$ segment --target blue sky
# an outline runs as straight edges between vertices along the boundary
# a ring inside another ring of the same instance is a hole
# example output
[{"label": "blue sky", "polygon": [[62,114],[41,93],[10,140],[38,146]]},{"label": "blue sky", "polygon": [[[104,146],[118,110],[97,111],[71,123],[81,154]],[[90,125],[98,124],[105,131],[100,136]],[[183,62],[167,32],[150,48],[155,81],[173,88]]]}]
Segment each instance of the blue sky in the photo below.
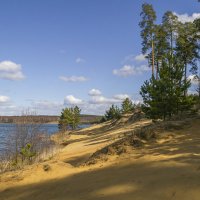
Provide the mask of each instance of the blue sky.
[{"label": "blue sky", "polygon": [[[78,104],[82,109],[82,113],[93,114],[102,114],[112,103],[119,104],[124,98],[129,96],[134,102],[140,102],[141,98],[138,93],[143,82],[150,77],[150,71],[141,53],[141,48],[140,29],[138,25],[140,18],[141,6],[144,1],[137,0],[35,0],[0,0],[0,111],[0,115],[19,115],[24,110],[28,108],[35,111],[39,114],[59,114],[63,107]],[[176,12],[180,20],[192,20],[200,15],[200,3],[196,0],[149,0],[144,2],[153,4],[158,16],[158,21],[160,21],[163,13],[169,10]]]}]

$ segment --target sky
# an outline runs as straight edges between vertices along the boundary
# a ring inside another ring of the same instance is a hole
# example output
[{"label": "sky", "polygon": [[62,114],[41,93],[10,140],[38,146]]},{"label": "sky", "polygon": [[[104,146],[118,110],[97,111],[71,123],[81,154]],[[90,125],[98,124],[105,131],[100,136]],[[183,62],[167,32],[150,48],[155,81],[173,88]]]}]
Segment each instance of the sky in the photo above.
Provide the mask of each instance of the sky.
[{"label": "sky", "polygon": [[78,105],[84,114],[95,114],[102,115],[111,104],[119,104],[127,97],[131,98],[134,103],[142,102],[139,92],[140,88],[144,81],[150,78],[151,72],[147,65],[146,61],[141,53],[141,46],[140,29],[138,25],[140,18],[141,7],[144,2],[152,4],[157,14],[158,22],[160,22],[163,14],[169,10],[175,12],[181,21],[191,21],[200,16],[200,3],[196,0],[81,0],[0,0],[0,115],[20,115],[23,111],[28,109],[42,115],[59,115],[63,107]]}]

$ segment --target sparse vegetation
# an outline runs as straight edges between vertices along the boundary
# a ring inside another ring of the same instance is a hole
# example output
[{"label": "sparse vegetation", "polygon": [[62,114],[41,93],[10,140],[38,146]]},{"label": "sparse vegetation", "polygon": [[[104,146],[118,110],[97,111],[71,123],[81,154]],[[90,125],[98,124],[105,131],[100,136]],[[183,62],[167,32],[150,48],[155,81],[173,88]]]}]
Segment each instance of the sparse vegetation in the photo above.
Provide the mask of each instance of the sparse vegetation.
[{"label": "sparse vegetation", "polygon": [[46,172],[50,170],[51,168],[49,164],[44,164],[43,166],[43,170],[46,171]]},{"label": "sparse vegetation", "polygon": [[18,121],[5,131],[7,131],[8,137],[6,143],[5,151],[0,154],[0,172],[2,172],[23,167],[24,165],[31,164],[35,162],[39,161],[53,154],[55,146],[53,141],[50,138],[43,126],[43,123],[34,123],[34,117],[32,117],[36,114],[29,112],[31,111],[22,112],[22,116],[18,119],[21,119]]}]

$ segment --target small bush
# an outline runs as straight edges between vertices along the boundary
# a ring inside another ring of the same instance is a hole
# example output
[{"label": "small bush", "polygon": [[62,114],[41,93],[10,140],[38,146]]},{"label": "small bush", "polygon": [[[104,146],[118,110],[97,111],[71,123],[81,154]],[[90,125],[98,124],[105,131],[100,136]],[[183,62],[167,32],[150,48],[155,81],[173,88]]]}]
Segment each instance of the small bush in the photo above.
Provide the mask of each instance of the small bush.
[{"label": "small bush", "polygon": [[45,171],[49,171],[51,169],[50,165],[46,164],[43,165],[43,170]]}]

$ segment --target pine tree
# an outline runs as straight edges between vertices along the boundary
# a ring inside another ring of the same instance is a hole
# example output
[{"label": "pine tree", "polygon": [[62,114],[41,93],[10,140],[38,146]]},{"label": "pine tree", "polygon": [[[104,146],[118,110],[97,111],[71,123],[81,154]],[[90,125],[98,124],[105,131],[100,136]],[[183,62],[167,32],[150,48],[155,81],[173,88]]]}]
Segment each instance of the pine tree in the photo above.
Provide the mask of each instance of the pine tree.
[{"label": "pine tree", "polygon": [[166,40],[167,34],[163,27],[163,25],[156,25],[155,30],[155,55],[156,71],[156,79],[160,78],[159,77],[159,69],[162,65],[163,61],[163,59],[165,59],[167,53],[167,49],[169,49],[169,45]]},{"label": "pine tree", "polygon": [[133,112],[134,108],[134,106],[132,102],[129,98],[126,98],[122,103],[122,111],[123,115],[125,113]]},{"label": "pine tree", "polygon": [[197,69],[198,68],[197,70],[198,72],[196,76],[197,82],[197,86],[196,90],[198,94],[199,100],[199,105],[200,103],[200,66],[198,66],[199,63],[200,65],[200,18],[196,19],[195,18],[194,22],[193,22],[196,28],[196,38],[197,44],[196,42],[197,46],[197,51],[198,55],[197,53],[198,57],[196,58],[197,62]]},{"label": "pine tree", "polygon": [[106,121],[114,119],[119,119],[121,117],[121,113],[120,109],[116,106],[112,105],[106,112],[104,118],[105,122]]},{"label": "pine tree", "polygon": [[142,87],[140,93],[143,98],[143,104],[142,108],[145,113],[151,118],[156,119],[161,118],[165,120],[166,118],[170,118],[174,115],[178,114],[181,111],[187,110],[191,105],[190,101],[187,97],[183,95],[184,90],[190,86],[190,82],[188,80],[186,86],[182,79],[183,75],[183,65],[179,64],[178,60],[174,59],[173,65],[176,66],[173,71],[169,71],[168,68],[168,64],[167,62],[163,62],[159,72],[159,79],[155,79],[153,76],[150,80],[151,81],[146,81]]},{"label": "pine tree", "polygon": [[167,48],[165,48],[165,61],[168,62],[168,66],[169,74],[170,79],[171,79],[172,73],[173,64],[174,60],[174,48],[175,46],[178,29],[178,28],[180,24],[178,20],[178,17],[170,11],[168,11],[164,13],[162,20],[162,27],[164,32],[166,33],[165,38],[162,38],[166,41],[167,45]]},{"label": "pine tree", "polygon": [[72,129],[76,129],[77,128],[80,121],[80,115],[81,109],[77,106],[75,106],[73,110],[73,116],[74,118],[72,124]]},{"label": "pine tree", "polygon": [[154,70],[155,62],[154,64],[155,54],[155,49],[154,45],[155,41],[155,26],[156,14],[152,6],[153,5],[147,4],[146,3],[142,5],[142,11],[140,15],[142,16],[142,19],[140,23],[139,24],[142,30],[141,32],[141,36],[143,40],[142,43],[142,53],[144,54],[148,54],[148,58],[152,67],[152,76],[154,76]]},{"label": "pine tree", "polygon": [[69,120],[68,122],[66,114],[66,109],[62,109],[62,110],[59,120],[58,126],[59,130],[64,131],[66,131],[69,124]]},{"label": "pine tree", "polygon": [[[197,72],[197,61],[199,57],[199,49],[197,37],[198,37],[197,33],[198,31],[194,23],[193,23],[187,22],[189,23],[182,24],[179,26],[179,30],[177,39],[176,44],[176,56],[181,57],[179,58],[183,61],[184,69],[184,77],[185,85],[187,80],[187,76],[188,64],[190,67],[190,71],[192,74],[196,74]],[[187,91],[188,90],[184,91],[184,95],[186,95]]]},{"label": "pine tree", "polygon": [[66,131],[69,127],[74,130],[75,129],[77,128],[80,121],[80,113],[81,111],[78,106],[74,106],[76,107],[67,108],[63,109],[61,113],[58,126],[59,130],[64,131]]},{"label": "pine tree", "polygon": [[[197,62],[199,59],[199,28],[200,21],[196,19],[194,23],[180,23],[176,15],[169,11],[167,11],[163,17],[162,24],[158,25],[151,25],[155,28],[152,30],[154,37],[154,52],[155,58],[154,58],[157,68],[156,74],[156,78],[152,77],[149,81],[146,81],[142,87],[140,93],[143,98],[143,103],[142,107],[145,113],[150,117],[155,119],[160,118],[166,119],[171,117],[191,108],[193,101],[191,97],[186,95],[186,90],[190,87],[191,83],[187,78],[187,69],[189,65],[190,71],[195,74],[197,71]],[[144,16],[142,16],[142,20],[143,24],[140,24],[142,34],[146,27],[144,24],[146,24]],[[147,46],[144,45],[145,43],[144,41],[150,41],[141,34],[143,41],[143,45],[142,51],[147,50]],[[148,53],[148,58],[152,64],[152,60]],[[143,12],[144,14],[144,7],[142,7]],[[150,49],[152,54],[153,49]]]}]

